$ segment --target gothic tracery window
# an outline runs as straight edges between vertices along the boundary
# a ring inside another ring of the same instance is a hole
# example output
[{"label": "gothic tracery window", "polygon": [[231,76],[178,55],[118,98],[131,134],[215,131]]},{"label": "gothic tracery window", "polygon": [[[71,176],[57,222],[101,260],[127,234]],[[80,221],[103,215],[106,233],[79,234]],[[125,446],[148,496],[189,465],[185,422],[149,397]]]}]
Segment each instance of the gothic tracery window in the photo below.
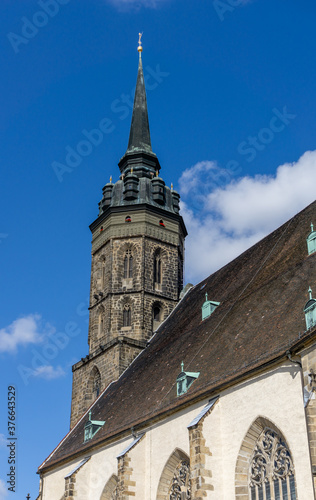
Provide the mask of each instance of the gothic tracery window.
[{"label": "gothic tracery window", "polygon": [[191,500],[191,495],[190,472],[190,468],[189,464],[186,460],[182,460],[177,467],[174,473],[171,486],[169,490],[168,496],[168,500]]},{"label": "gothic tracery window", "polygon": [[266,428],[259,437],[252,456],[250,467],[250,479],[249,484],[251,500],[296,500],[296,496],[294,468],[290,452],[286,444],[276,431]]},{"label": "gothic tracery window", "polygon": [[124,279],[131,278],[132,278],[133,270],[133,257],[131,251],[132,250],[127,250],[124,259]]},{"label": "gothic tracery window", "polygon": [[123,327],[127,327],[131,326],[131,309],[128,303],[124,305],[123,314]]}]

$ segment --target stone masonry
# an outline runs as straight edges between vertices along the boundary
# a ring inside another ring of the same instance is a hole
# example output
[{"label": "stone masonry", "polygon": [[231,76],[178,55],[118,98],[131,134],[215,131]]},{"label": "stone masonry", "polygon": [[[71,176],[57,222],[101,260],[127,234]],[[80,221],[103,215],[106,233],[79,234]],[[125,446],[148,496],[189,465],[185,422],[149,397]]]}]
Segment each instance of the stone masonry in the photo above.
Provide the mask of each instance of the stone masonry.
[{"label": "stone masonry", "polygon": [[206,457],[212,455],[209,448],[206,445],[206,441],[203,434],[203,424],[205,417],[210,412],[208,412],[197,424],[189,429],[190,457],[190,468],[191,490],[191,497],[195,500],[203,500],[207,495],[207,491],[211,491],[215,489],[211,483],[212,472],[206,468]]},{"label": "stone masonry", "polygon": [[306,396],[309,395],[306,407],[307,429],[308,430],[310,453],[312,469],[314,489],[316,498],[316,377],[314,376],[316,373],[316,345],[314,345],[304,351],[301,355],[304,382],[304,392]]},{"label": "stone masonry", "polygon": [[[141,208],[135,213],[127,209],[123,212],[112,213],[95,228],[92,238],[92,252],[89,332],[88,336],[89,354],[73,366],[73,385],[71,415],[71,428],[99,394],[93,387],[93,373],[98,370],[101,382],[100,390],[106,388],[110,382],[117,379],[146,345],[157,325],[169,315],[177,303],[183,284],[183,269],[184,235],[178,221],[164,213],[164,227],[160,226],[161,216],[148,208]],[[154,283],[154,259],[158,251],[161,259],[161,284]],[[127,254],[132,257],[132,277],[124,278],[124,259]],[[126,306],[130,309],[131,323],[127,326],[123,326],[123,311]],[[159,322],[154,321],[153,314],[154,308],[158,308],[160,312]],[[131,222],[126,223],[127,214],[131,218]]]}]

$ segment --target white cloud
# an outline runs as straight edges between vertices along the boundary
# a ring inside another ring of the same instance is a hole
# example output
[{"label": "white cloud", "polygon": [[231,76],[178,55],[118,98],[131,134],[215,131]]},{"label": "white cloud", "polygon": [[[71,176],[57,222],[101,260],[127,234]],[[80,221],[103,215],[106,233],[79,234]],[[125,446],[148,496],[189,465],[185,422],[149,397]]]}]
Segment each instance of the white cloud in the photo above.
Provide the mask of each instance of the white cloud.
[{"label": "white cloud", "polygon": [[43,334],[39,332],[40,326],[40,316],[36,314],[31,314],[29,315],[18,319],[14,321],[8,326],[5,328],[0,329],[0,352],[15,352],[20,345],[25,346],[29,344],[35,344],[40,343],[43,339]]},{"label": "white cloud", "polygon": [[4,434],[0,434],[0,448],[3,448],[7,446],[7,440]]},{"label": "white cloud", "polygon": [[184,172],[180,179],[180,192],[184,201],[181,205],[181,211],[188,229],[189,235],[186,242],[186,281],[199,281],[231,260],[301,210],[315,199],[316,163],[316,151],[307,151],[296,163],[289,163],[279,166],[274,176],[247,176],[235,179],[233,171],[220,169],[215,162],[200,162]]},{"label": "white cloud", "polygon": [[0,479],[0,500],[4,500],[7,496],[8,490],[7,492],[6,486],[3,480]]},{"label": "white cloud", "polygon": [[35,377],[42,378],[48,380],[50,380],[58,378],[65,375],[65,373],[63,369],[59,366],[58,365],[55,369],[52,365],[43,365],[34,370],[33,375]]}]

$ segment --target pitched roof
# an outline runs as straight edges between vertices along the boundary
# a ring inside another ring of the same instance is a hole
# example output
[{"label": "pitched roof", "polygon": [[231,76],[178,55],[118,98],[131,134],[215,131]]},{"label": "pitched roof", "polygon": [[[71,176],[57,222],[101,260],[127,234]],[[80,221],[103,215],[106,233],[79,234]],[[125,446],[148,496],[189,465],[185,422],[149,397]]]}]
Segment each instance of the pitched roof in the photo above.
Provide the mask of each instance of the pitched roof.
[{"label": "pitched roof", "polygon": [[[306,240],[312,220],[316,220],[316,201],[282,226],[228,264],[191,289],[180,302],[152,339],[147,347],[134,361],[118,380],[110,385],[92,406],[93,419],[104,420],[105,424],[91,441],[83,443],[84,425],[88,417],[84,416],[43,464],[41,470],[79,453],[87,452],[89,448],[134,427],[140,428],[147,422],[202,397],[215,396],[225,384],[233,383],[253,370],[285,355],[286,351],[299,345],[303,340],[316,334],[316,329],[305,332],[305,318],[303,309],[308,297],[308,288],[316,283],[316,252],[308,256]],[[177,397],[176,380],[182,360],[186,370],[200,372],[200,376],[183,396]],[[202,321],[201,308],[205,299],[205,291],[209,298],[221,303],[210,317]]]}]

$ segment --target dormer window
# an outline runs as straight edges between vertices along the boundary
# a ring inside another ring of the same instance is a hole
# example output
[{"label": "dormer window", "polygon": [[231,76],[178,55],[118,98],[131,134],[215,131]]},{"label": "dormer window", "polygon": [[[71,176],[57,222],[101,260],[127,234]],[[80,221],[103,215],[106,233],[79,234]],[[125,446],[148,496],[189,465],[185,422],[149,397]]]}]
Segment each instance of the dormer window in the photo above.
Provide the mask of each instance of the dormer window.
[{"label": "dormer window", "polygon": [[308,252],[309,255],[315,252],[316,252],[316,231],[314,231],[312,222],[311,224],[311,231],[307,238],[307,242]]},{"label": "dormer window", "polygon": [[186,393],[195,380],[199,377],[200,373],[201,372],[185,372],[184,369],[184,364],[182,361],[181,366],[181,371],[179,375],[177,377],[177,396],[179,396]]},{"label": "dormer window", "polygon": [[208,299],[208,295],[206,292],[205,297],[205,301],[202,306],[202,321],[208,318],[220,304],[220,302],[210,301]]},{"label": "dormer window", "polygon": [[104,425],[105,421],[100,421],[92,420],[91,413],[92,413],[90,410],[89,415],[89,420],[86,422],[84,430],[84,442],[85,442],[91,439],[98,431]]},{"label": "dormer window", "polygon": [[307,331],[311,328],[316,325],[316,300],[312,298],[312,291],[310,287],[308,291],[309,293],[309,299],[304,308],[305,318]]}]

